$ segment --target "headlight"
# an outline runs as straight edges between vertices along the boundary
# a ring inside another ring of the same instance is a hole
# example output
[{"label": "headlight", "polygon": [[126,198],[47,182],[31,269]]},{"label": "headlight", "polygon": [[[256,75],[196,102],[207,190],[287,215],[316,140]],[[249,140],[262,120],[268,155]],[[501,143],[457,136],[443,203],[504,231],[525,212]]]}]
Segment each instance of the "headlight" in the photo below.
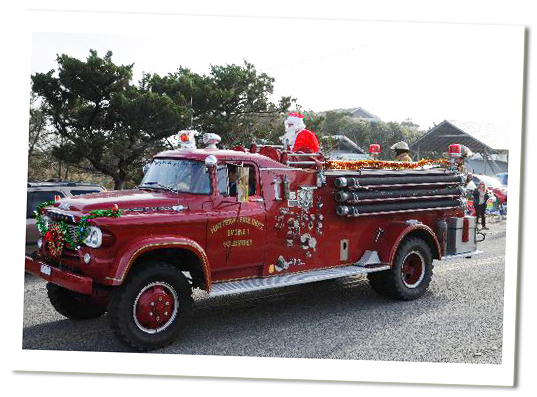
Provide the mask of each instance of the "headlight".
[{"label": "headlight", "polygon": [[102,233],[100,229],[98,227],[90,226],[90,229],[88,235],[84,241],[84,243],[88,246],[92,248],[97,248],[101,246],[102,242]]}]

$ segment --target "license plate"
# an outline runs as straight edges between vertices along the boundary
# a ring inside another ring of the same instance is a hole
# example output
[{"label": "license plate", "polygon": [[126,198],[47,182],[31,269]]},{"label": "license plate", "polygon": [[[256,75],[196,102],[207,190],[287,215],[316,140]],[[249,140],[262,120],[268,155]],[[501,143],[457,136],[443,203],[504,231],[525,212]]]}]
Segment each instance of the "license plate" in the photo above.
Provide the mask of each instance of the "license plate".
[{"label": "license plate", "polygon": [[41,273],[42,273],[49,276],[51,275],[51,267],[47,265],[42,264],[40,269]]}]

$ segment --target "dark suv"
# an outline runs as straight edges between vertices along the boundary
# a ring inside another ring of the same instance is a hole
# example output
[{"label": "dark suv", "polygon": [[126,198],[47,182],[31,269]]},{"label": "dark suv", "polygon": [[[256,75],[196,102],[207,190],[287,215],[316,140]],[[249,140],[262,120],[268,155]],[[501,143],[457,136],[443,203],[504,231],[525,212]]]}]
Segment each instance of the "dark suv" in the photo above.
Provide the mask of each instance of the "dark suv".
[{"label": "dark suv", "polygon": [[54,200],[54,196],[58,196],[61,198],[90,193],[94,193],[106,191],[106,189],[100,185],[87,183],[63,181],[50,180],[46,182],[28,182],[27,187],[26,233],[26,254],[30,254],[37,249],[37,240],[40,236],[36,226],[36,220],[34,215],[34,211],[39,204],[48,201]]}]

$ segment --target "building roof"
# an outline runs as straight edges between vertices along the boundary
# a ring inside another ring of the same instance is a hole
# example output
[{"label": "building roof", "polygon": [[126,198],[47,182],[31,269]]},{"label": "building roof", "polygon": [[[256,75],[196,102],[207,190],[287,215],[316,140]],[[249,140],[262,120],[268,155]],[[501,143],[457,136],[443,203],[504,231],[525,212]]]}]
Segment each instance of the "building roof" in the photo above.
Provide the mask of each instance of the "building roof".
[{"label": "building roof", "polygon": [[457,143],[462,144],[470,148],[473,152],[482,153],[486,150],[487,152],[492,153],[509,149],[508,138],[513,131],[513,127],[509,125],[455,120],[444,120],[415,141],[410,144],[411,150],[415,150],[419,147],[422,150],[447,150],[448,144]]},{"label": "building roof", "polygon": [[333,152],[337,152],[354,153],[365,154],[364,150],[360,148],[357,144],[350,139],[344,135],[332,135],[330,136],[325,136],[322,138],[323,142],[327,145],[327,150]]},{"label": "building roof", "polygon": [[[361,107],[356,107],[358,108],[342,109],[338,109],[330,110],[330,112],[334,112],[343,113],[341,112],[349,113],[349,117],[365,120],[370,121],[382,121],[379,117],[375,115]],[[328,112],[321,112],[319,114],[325,114]]]},{"label": "building roof", "polygon": [[466,167],[469,172],[477,174],[484,174],[488,175],[493,176],[498,173],[503,172],[508,172],[508,163],[504,161],[495,160],[495,170],[493,171],[491,166],[489,165],[485,167],[484,161],[481,159],[466,159],[465,162]]},{"label": "building roof", "polygon": [[357,118],[370,120],[373,121],[380,121],[379,117],[369,112],[361,107],[357,107],[359,108],[352,109],[351,112],[351,117]]}]

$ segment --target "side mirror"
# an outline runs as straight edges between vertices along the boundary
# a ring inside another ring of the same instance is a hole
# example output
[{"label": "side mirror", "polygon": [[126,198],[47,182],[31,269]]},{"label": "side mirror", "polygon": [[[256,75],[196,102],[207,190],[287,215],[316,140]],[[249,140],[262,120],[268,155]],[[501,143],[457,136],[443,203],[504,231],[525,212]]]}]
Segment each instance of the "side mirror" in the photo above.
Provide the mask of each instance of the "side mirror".
[{"label": "side mirror", "polygon": [[218,162],[217,158],[213,155],[210,155],[205,158],[205,165],[209,168],[215,167],[216,166]]},{"label": "side mirror", "polygon": [[149,168],[150,164],[150,163],[146,163],[142,168],[142,169],[144,176]]}]

